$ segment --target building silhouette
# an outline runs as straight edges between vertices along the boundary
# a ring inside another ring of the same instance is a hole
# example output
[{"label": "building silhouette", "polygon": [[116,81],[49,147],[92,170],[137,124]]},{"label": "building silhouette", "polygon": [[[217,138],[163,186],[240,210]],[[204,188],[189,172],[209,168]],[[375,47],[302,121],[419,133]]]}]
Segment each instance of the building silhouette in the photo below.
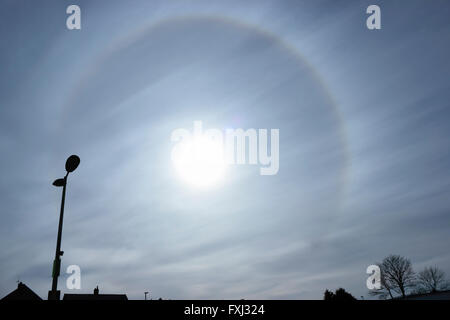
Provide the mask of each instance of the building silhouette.
[{"label": "building silhouette", "polygon": [[18,285],[17,289],[13,291],[4,297],[3,296],[2,300],[9,301],[25,300],[32,301],[38,301],[43,299],[41,298],[27,286],[21,282],[19,282]]},{"label": "building silhouette", "polygon": [[72,300],[70,301],[76,300],[80,301],[82,300],[86,301],[88,300],[92,301],[105,300],[124,301],[128,300],[126,294],[100,294],[99,292],[98,285],[94,290],[93,294],[64,294],[63,300]]},{"label": "building silhouette", "polygon": [[444,291],[437,291],[426,293],[418,294],[414,294],[408,295],[404,298],[400,297],[394,299],[396,300],[403,300],[401,299],[410,300],[450,300],[450,290],[446,290]]}]

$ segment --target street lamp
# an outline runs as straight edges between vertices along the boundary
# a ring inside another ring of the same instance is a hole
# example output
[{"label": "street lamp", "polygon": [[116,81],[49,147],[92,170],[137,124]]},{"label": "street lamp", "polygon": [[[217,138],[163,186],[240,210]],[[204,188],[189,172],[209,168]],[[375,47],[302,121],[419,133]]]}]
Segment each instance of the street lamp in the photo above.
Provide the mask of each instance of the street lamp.
[{"label": "street lamp", "polygon": [[56,179],[53,183],[54,186],[59,187],[63,187],[61,205],[59,223],[56,248],[55,257],[53,264],[52,279],[52,290],[48,292],[48,300],[60,300],[60,291],[57,290],[58,277],[60,273],[61,260],[60,258],[64,253],[61,249],[61,240],[63,220],[65,198],[67,179],[69,173],[74,171],[78,166],[80,162],[80,158],[75,155],[71,155],[66,161],[65,167],[66,171],[64,178]]}]

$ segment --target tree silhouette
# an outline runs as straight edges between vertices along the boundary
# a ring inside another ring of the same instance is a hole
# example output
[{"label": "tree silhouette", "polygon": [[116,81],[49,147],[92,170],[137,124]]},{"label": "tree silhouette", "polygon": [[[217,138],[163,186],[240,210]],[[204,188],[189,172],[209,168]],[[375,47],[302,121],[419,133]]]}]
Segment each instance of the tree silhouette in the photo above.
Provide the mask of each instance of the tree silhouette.
[{"label": "tree silhouette", "polygon": [[381,275],[381,288],[370,292],[371,295],[376,295],[382,298],[388,298],[386,297],[394,298],[394,294],[401,295],[404,299],[408,291],[415,287],[415,275],[410,260],[399,255],[390,255],[383,259],[382,263],[376,264],[380,267]]},{"label": "tree silhouette", "polygon": [[445,290],[449,287],[449,283],[445,279],[445,273],[437,267],[435,266],[433,267],[427,267],[419,273],[417,279],[418,293],[426,293],[435,292],[441,290]]},{"label": "tree silhouette", "polygon": [[336,290],[335,293],[332,292],[327,289],[326,290],[324,293],[324,300],[327,301],[353,301],[357,299],[353,297],[353,296],[344,289],[342,288],[340,288]]},{"label": "tree silhouette", "polygon": [[324,293],[324,300],[327,301],[332,301],[334,298],[334,293],[330,291],[327,288]]}]

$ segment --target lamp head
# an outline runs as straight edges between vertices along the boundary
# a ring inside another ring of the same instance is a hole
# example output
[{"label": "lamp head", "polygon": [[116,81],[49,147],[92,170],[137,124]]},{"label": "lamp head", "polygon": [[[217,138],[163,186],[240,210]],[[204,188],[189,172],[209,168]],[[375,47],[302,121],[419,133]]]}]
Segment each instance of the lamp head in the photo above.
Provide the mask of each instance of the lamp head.
[{"label": "lamp head", "polygon": [[53,186],[60,187],[64,186],[65,182],[65,179],[63,178],[59,178],[61,179],[57,179],[53,182]]},{"label": "lamp head", "polygon": [[73,172],[78,166],[80,162],[80,158],[76,155],[71,155],[66,161],[65,168],[67,172]]}]

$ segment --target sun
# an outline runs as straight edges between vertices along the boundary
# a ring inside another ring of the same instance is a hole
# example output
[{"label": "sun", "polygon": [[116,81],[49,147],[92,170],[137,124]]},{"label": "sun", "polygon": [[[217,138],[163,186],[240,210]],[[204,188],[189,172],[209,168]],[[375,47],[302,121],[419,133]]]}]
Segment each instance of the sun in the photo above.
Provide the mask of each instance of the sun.
[{"label": "sun", "polygon": [[172,159],[176,172],[183,181],[192,186],[199,188],[207,188],[219,184],[223,179],[225,175],[226,165],[224,158],[223,144],[203,136],[198,136],[181,142],[176,145],[172,153]]}]

